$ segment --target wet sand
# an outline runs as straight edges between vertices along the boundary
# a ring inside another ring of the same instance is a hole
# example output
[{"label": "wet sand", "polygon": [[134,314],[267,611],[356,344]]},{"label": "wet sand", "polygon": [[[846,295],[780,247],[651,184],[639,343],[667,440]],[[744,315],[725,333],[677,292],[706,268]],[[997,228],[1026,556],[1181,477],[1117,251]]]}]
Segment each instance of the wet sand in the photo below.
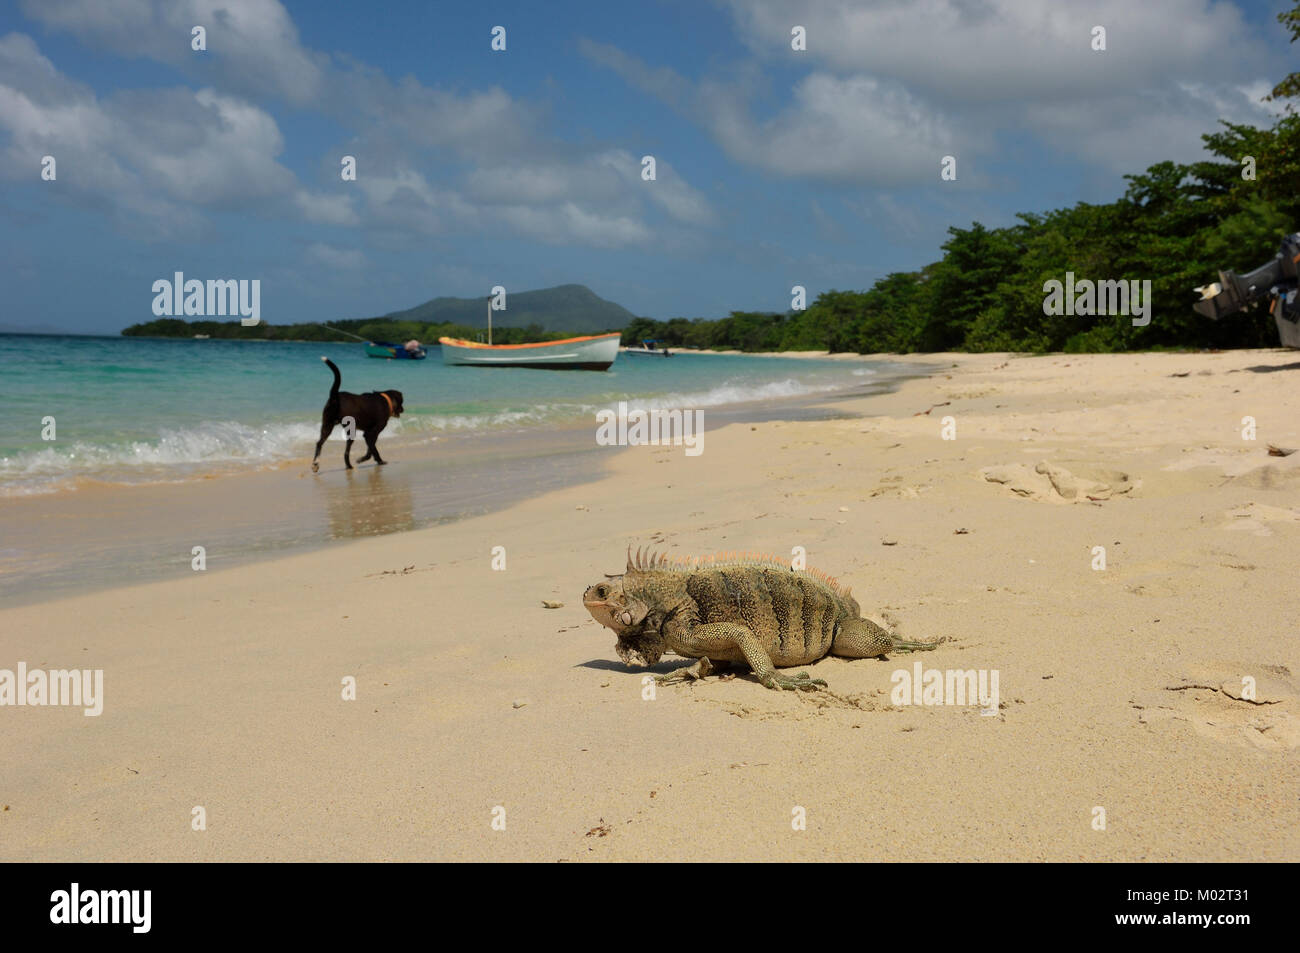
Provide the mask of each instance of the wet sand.
[{"label": "wet sand", "polygon": [[[193,548],[201,545],[210,570],[326,547],[337,541],[406,531],[488,513],[526,498],[598,478],[612,450],[595,444],[595,423],[503,432],[463,433],[380,441],[388,465],[362,464],[349,472],[342,463],[343,441],[332,438],[322,451],[320,474],[310,473],[308,457],[253,472],[225,472],[177,481],[126,485],[83,480],[73,489],[50,494],[0,498],[0,604],[18,605],[120,585],[178,578],[192,571]],[[706,408],[702,419],[707,432],[740,421],[829,419],[856,412],[840,409],[846,400],[894,387],[903,376],[885,374],[820,404],[807,397]],[[365,451],[360,443],[353,450],[354,463]]]}]

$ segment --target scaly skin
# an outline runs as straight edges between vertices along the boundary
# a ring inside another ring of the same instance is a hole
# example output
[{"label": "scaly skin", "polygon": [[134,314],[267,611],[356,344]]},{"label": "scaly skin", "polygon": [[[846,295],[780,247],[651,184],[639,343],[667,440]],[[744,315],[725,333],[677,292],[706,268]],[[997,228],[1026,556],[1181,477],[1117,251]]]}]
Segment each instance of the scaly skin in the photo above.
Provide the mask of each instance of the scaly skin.
[{"label": "scaly skin", "polygon": [[634,559],[629,551],[626,571],[587,588],[583,602],[596,620],[617,633],[616,651],[626,664],[638,657],[653,666],[665,651],[700,660],[697,664],[657,679],[668,682],[706,677],[720,663],[746,663],[767,688],[812,690],[827,685],[803,672],[788,677],[775,669],[808,664],[829,654],[849,658],[880,657],[887,653],[932,650],[944,640],[928,643],[903,641],[870,620],[861,618],[858,603],[834,579],[814,571],[796,571],[772,557],[725,554],[694,560],[672,560],[665,556],[640,553]]}]

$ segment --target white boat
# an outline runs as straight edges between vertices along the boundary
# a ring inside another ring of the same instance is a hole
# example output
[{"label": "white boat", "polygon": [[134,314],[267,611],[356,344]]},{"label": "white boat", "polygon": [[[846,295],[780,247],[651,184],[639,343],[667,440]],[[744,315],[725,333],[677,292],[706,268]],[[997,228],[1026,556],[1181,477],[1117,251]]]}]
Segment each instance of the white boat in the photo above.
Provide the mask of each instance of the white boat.
[{"label": "white boat", "polygon": [[439,338],[444,365],[503,367],[525,367],[550,369],[607,370],[618,355],[621,333],[617,332],[527,344],[495,345],[491,343],[491,307],[489,299],[487,343],[444,337]]},{"label": "white boat", "polygon": [[443,337],[439,339],[444,365],[506,367],[526,367],[552,369],[607,370],[618,355],[621,333],[614,332],[607,334],[572,338],[555,341],[510,345],[495,345]]}]

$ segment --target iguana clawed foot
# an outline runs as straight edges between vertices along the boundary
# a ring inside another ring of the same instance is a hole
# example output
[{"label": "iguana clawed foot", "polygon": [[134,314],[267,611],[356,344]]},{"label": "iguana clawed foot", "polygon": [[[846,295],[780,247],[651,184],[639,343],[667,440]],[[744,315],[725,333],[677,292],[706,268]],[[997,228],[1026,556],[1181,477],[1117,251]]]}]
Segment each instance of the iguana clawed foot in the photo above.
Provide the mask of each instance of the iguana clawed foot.
[{"label": "iguana clawed foot", "polygon": [[[653,676],[656,682],[661,685],[700,680],[729,667],[728,663],[713,663],[706,657],[700,657],[694,664],[681,667],[670,673]],[[823,679],[814,679],[806,672],[800,672],[794,675],[786,675],[779,672],[772,672],[769,676],[759,676],[760,683],[770,690],[793,690],[814,691],[828,686]]]},{"label": "iguana clawed foot", "polygon": [[759,679],[766,688],[777,690],[795,690],[814,691],[818,689],[827,687],[825,680],[811,678],[807,672],[800,672],[793,676],[784,675],[777,671]]},{"label": "iguana clawed foot", "polygon": [[668,674],[653,676],[657,683],[663,685],[689,680],[698,680],[703,679],[717,670],[707,657],[700,657],[694,664],[681,667]]}]

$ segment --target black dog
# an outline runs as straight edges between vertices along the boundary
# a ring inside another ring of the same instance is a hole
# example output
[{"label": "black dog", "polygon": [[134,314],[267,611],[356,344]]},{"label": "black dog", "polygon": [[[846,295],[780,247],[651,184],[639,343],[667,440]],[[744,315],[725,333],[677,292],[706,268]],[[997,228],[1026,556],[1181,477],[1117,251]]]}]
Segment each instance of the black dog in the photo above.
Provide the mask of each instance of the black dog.
[{"label": "black dog", "polygon": [[378,465],[385,465],[377,450],[376,441],[391,417],[399,417],[403,411],[403,399],[400,391],[392,390],[365,393],[359,395],[340,391],[341,375],[336,365],[327,358],[321,357],[333,373],[334,379],[327,403],[323,409],[321,433],[315,448],[312,465],[313,472],[319,472],[318,459],[322,446],[336,425],[342,423],[348,433],[344,455],[346,468],[353,469],[349,457],[356,432],[362,432],[368,451],[357,463],[365,462],[373,455]]}]

